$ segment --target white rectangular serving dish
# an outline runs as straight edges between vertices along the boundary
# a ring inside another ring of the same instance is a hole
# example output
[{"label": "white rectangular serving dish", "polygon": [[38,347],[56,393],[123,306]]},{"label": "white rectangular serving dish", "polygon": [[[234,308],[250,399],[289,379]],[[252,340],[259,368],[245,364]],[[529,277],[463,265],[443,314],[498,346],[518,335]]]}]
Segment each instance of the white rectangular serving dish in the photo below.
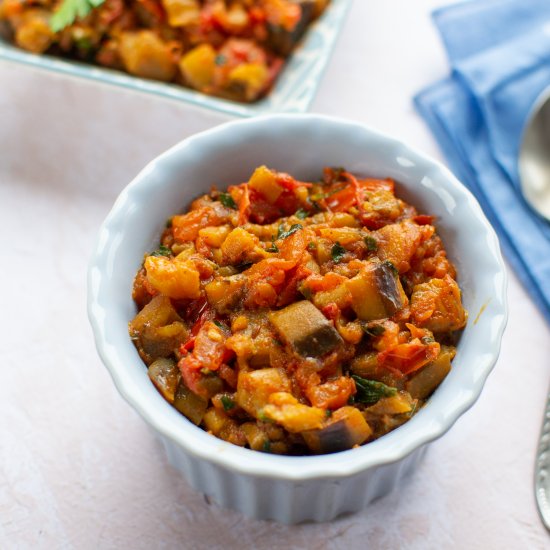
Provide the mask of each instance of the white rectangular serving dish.
[{"label": "white rectangular serving dish", "polygon": [[0,27],[0,58],[63,74],[85,78],[134,90],[189,103],[235,116],[247,117],[274,112],[306,112],[316,93],[319,83],[352,0],[332,0],[320,18],[312,24],[287,62],[273,88],[266,97],[252,104],[239,103],[207,95],[178,85],[148,80],[117,71],[60,57],[32,54],[12,45],[8,40],[6,30]]}]

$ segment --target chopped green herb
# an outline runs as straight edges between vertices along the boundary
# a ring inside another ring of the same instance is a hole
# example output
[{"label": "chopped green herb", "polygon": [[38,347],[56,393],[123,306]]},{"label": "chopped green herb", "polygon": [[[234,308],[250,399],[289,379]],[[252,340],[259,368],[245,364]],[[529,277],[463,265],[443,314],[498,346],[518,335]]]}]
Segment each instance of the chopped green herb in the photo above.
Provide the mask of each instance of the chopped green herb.
[{"label": "chopped green herb", "polygon": [[271,448],[271,444],[270,440],[266,440],[263,442],[262,449],[265,452],[270,452]]},{"label": "chopped green herb", "polygon": [[[275,243],[275,236],[272,236],[271,239],[272,243],[270,247],[266,248],[267,253],[268,252],[277,253],[279,252],[279,249]],[[279,229],[280,231],[280,227],[281,227],[280,225]]]},{"label": "chopped green herb", "polygon": [[53,32],[58,32],[75,22],[75,20],[84,18],[95,8],[103,4],[105,0],[64,0],[59,8],[55,11],[50,19],[50,27]]},{"label": "chopped green herb", "polygon": [[330,409],[326,409],[325,411],[325,415],[328,419],[329,418],[332,416],[332,411]]},{"label": "chopped green herb", "polygon": [[225,411],[228,411],[232,409],[236,406],[234,401],[229,397],[227,395],[223,395],[221,398],[221,402]]},{"label": "chopped green herb", "polygon": [[302,220],[308,217],[308,212],[306,211],[302,208],[300,208],[300,209],[296,211],[295,216]]},{"label": "chopped green herb", "polygon": [[332,247],[331,252],[332,258],[335,263],[339,263],[342,259],[344,256],[346,252],[345,248],[338,242],[336,242]]},{"label": "chopped green herb", "polygon": [[223,54],[219,54],[215,57],[214,61],[216,65],[220,66],[225,64],[227,60],[225,56]]},{"label": "chopped green herb", "polygon": [[394,275],[398,276],[399,274],[399,272],[395,265],[390,261],[389,260],[385,260],[383,263],[383,265],[385,265],[390,268]]},{"label": "chopped green herb", "polygon": [[356,401],[365,404],[371,405],[377,403],[382,398],[395,396],[397,393],[397,389],[377,381],[365,379],[356,375],[352,375],[352,377],[355,382],[357,390],[355,397]]},{"label": "chopped green herb", "polygon": [[379,324],[372,324],[368,323],[370,324],[363,324],[361,325],[364,332],[368,335],[372,337],[377,337],[381,335],[385,332],[385,327]]},{"label": "chopped green herb", "polygon": [[84,53],[91,49],[93,45],[91,39],[87,36],[82,36],[84,37],[75,38],[75,44],[78,49],[82,52]]},{"label": "chopped green herb", "polygon": [[310,200],[314,202],[322,200],[325,198],[325,194],[321,193],[315,193],[310,196]]},{"label": "chopped green herb", "polygon": [[433,337],[427,336],[425,336],[421,338],[421,342],[427,345],[431,343],[435,342],[435,340]]},{"label": "chopped green herb", "polygon": [[149,255],[154,256],[162,256],[169,257],[173,254],[171,248],[163,245],[160,245],[160,247]]},{"label": "chopped green herb", "polygon": [[377,250],[378,246],[378,244],[377,240],[373,237],[369,235],[368,235],[364,237],[364,241],[367,247],[367,250],[372,252]]},{"label": "chopped green herb", "polygon": [[261,421],[267,423],[273,423],[273,420],[266,415],[263,411],[260,411],[258,414],[257,418]]},{"label": "chopped green herb", "polygon": [[303,229],[303,226],[300,224],[293,224],[288,231],[284,231],[282,224],[280,224],[278,232],[277,239],[285,239],[291,235],[299,230]]},{"label": "chopped green herb", "polygon": [[219,196],[219,201],[225,206],[229,208],[236,209],[237,209],[237,206],[232,196],[228,193],[221,193]]},{"label": "chopped green herb", "polygon": [[308,250],[312,251],[317,249],[317,247],[316,243],[312,242],[309,242],[307,246]]},{"label": "chopped green herb", "polygon": [[223,322],[218,320],[213,320],[214,324],[219,328],[224,331],[229,331],[229,327],[224,323]]}]

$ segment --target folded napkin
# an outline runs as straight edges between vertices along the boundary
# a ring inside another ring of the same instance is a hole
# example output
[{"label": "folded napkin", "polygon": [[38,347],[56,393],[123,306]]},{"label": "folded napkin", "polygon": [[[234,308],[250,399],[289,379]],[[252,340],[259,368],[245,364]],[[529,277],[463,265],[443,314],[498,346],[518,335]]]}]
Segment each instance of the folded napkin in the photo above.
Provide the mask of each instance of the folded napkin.
[{"label": "folded napkin", "polygon": [[452,70],[450,77],[436,83],[419,93],[415,98],[416,107],[430,127],[457,177],[474,193],[499,236],[503,252],[545,317],[550,323],[550,224],[532,210],[523,198],[519,189],[517,161],[522,133],[530,111],[539,94],[550,84],[550,0],[471,0],[438,10],[433,15],[447,52]]}]

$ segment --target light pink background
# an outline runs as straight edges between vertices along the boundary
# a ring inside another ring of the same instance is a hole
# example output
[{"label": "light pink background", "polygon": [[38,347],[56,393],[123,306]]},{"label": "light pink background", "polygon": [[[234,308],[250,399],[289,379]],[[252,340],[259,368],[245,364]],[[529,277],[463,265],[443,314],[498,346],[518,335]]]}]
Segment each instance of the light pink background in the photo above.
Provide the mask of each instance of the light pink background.
[{"label": "light pink background", "polygon": [[[185,105],[0,62],[0,548],[67,548],[310,549],[399,548],[415,549],[466,548],[471,549],[548,548],[550,541],[539,520],[533,498],[534,457],[549,379],[550,331],[512,273],[509,286],[510,318],[499,361],[479,401],[444,438],[432,445],[422,465],[402,489],[378,501],[363,512],[327,524],[290,527],[245,519],[240,514],[217,507],[191,489],[166,462],[162,449],[144,423],[119,396],[96,354],[85,312],[85,268],[95,234],[118,192],[155,155],[189,134],[221,122],[222,116],[192,110]],[[446,61],[428,13],[445,2],[433,0],[357,1],[352,10],[311,110],[351,118],[395,135],[441,160],[441,152],[410,103],[414,91],[447,73]]]}]

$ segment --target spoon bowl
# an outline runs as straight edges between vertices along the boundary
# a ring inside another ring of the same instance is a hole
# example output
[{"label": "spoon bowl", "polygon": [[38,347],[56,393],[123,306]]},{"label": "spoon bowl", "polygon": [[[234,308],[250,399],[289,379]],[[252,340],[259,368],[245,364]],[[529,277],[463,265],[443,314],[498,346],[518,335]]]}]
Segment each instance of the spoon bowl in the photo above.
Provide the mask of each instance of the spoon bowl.
[{"label": "spoon bowl", "polygon": [[550,86],[538,98],[527,120],[519,152],[518,167],[521,190],[525,199],[533,209],[543,217],[550,221]]}]

